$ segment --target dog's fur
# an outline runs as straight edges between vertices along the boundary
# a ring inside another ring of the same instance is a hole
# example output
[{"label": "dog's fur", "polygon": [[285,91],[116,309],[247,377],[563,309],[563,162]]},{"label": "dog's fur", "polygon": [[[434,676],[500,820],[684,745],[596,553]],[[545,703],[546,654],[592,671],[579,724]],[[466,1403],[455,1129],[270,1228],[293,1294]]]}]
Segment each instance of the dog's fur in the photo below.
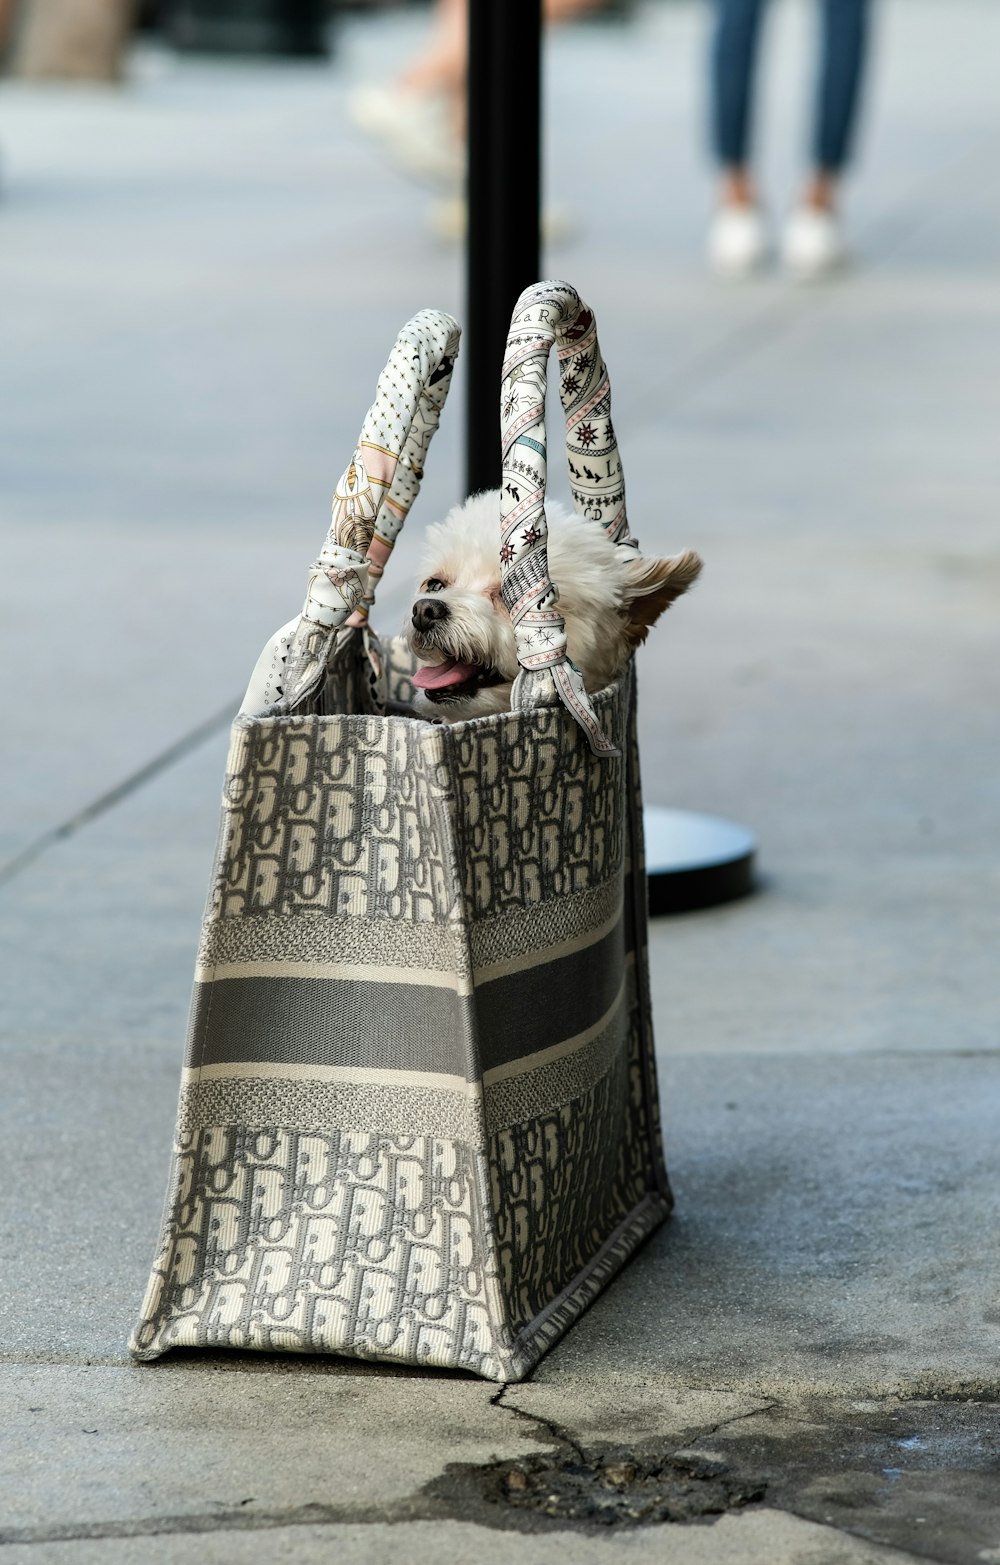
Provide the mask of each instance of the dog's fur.
[{"label": "dog's fur", "polygon": [[[511,685],[519,670],[513,627],[500,595],[498,491],[473,496],[428,530],[423,573],[405,633],[421,666],[417,678],[442,682],[417,690],[416,709],[421,715],[456,722],[510,709]],[[558,588],[558,607],[565,620],[568,653],[591,693],[603,688],[621,673],[631,653],[669,604],[688,589],[700,573],[702,562],[691,550],[667,559],[647,559],[612,544],[598,526],[554,503],[546,504],[549,570]]]}]

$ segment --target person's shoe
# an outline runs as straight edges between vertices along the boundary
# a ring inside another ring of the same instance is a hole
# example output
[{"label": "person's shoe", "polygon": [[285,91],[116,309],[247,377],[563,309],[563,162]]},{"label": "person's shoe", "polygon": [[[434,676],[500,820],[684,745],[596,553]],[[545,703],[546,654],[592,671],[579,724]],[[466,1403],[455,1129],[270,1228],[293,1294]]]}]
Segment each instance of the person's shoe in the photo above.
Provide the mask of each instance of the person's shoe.
[{"label": "person's shoe", "polygon": [[708,233],[707,254],[710,266],[718,275],[735,278],[748,275],[760,269],[770,255],[770,243],[767,226],[763,213],[758,206],[730,204],[720,205],[714,217]]},{"label": "person's shoe", "polygon": [[784,230],[781,252],[783,264],[792,276],[804,281],[820,278],[836,270],[845,264],[848,254],[843,228],[838,215],[833,211],[810,206],[801,206],[791,213]]},{"label": "person's shoe", "polygon": [[449,123],[447,105],[443,97],[380,84],[373,84],[353,90],[348,100],[349,114],[359,127],[380,141],[396,162],[407,172],[426,178],[448,190],[460,184],[464,171],[464,149]]}]

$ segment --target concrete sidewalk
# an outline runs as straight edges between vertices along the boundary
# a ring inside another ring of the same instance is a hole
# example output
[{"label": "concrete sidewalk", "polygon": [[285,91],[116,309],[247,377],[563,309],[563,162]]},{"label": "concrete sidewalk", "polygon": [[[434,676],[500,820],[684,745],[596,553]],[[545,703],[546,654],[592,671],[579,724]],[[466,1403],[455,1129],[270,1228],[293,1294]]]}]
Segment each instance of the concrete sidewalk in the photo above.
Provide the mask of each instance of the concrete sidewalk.
[{"label": "concrete sidewalk", "polygon": [[[0,917],[5,955],[0,1230],[0,1565],[286,1559],[643,1562],[851,1565],[897,1559],[1000,1562],[1000,1262],[998,1256],[997,754],[1000,234],[995,76],[1000,18],[990,0],[897,0],[884,6],[865,157],[849,205],[860,264],[835,284],[797,289],[775,274],[728,289],[703,276],[699,245],[709,197],[697,142],[702,11],[686,3],[640,7],[630,24],[567,29],[549,47],[548,189],[579,231],[545,261],[595,305],[611,373],[634,525],[646,550],[698,547],[707,573],[641,655],[642,744],[647,798],[743,819],[762,837],[762,890],[752,901],[655,925],[653,967],[666,1142],[678,1213],[522,1387],[332,1361],[192,1353],[140,1370],[124,1353],[157,1233],[200,914],[217,820],[226,721],[266,635],[295,611],[339,473],[398,325],[423,304],[463,313],[459,256],[428,237],[427,198],[350,130],[346,91],[405,56],[420,20],[409,13],[348,21],[329,67],[232,68],[143,57],[122,93],[0,88],[0,484],[4,655],[9,683],[0,843]],[[675,1502],[709,1514],[631,1530],[515,1506],[492,1463],[546,1464],[556,1493],[584,1453],[612,1464],[674,1457]],[[790,192],[808,46],[800,6],[774,7],[766,167],[776,211]],[[381,624],[401,621],[421,527],[460,491],[461,378],[415,515],[385,583]],[[616,112],[599,125],[583,84],[597,82]]]}]

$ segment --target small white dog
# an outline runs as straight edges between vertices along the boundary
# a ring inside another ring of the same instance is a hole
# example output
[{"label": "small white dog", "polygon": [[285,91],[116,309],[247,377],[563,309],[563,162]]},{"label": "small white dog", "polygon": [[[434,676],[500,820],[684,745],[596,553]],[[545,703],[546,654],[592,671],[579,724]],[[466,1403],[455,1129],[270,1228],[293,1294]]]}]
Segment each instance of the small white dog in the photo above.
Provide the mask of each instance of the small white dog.
[{"label": "small white dog", "polygon": [[[499,555],[499,492],[478,494],[450,511],[444,520],[428,529],[423,577],[405,633],[420,664],[414,676],[419,713],[455,722],[510,709],[511,686],[519,670],[514,631],[501,597]],[[691,550],[667,559],[645,559],[610,542],[600,527],[557,504],[546,503],[549,572],[559,591],[558,607],[565,620],[568,655],[581,673],[588,693],[602,689],[620,674],[629,656],[668,605],[690,587],[702,569],[701,559]]]}]

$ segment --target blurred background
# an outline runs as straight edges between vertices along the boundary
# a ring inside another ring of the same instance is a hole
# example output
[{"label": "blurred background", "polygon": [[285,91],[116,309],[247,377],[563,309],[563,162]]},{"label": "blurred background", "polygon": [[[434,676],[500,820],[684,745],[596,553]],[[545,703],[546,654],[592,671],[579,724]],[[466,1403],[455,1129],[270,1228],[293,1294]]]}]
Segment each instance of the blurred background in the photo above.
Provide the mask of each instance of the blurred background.
[{"label": "blurred background", "polygon": [[[614,0],[547,30],[544,57],[545,273],[566,276],[596,309],[609,366],[634,528],[648,552],[695,546],[707,560],[704,584],[677,608],[644,652],[643,725],[649,800],[733,816],[762,835],[766,891],[757,908],[676,927],[673,940],[691,946],[670,999],[712,1044],[739,1037],[748,1007],[764,1047],[798,1047],[804,1011],[834,1044],[910,1046],[905,1015],[922,1009],[974,1041],[996,1018],[977,941],[951,949],[920,893],[932,868],[942,896],[975,925],[984,904],[995,803],[983,746],[993,738],[996,590],[997,113],[995,75],[1000,18],[993,0],[875,0],[855,164],[843,191],[852,265],[805,286],[773,264],[735,282],[714,276],[704,258],[717,187],[707,139],[711,5],[693,0]],[[227,702],[239,696],[262,642],[297,609],[330,502],[397,327],[425,304],[465,315],[462,241],[440,206],[462,188],[360,123],[359,95],[390,85],[428,42],[430,6],[264,0],[7,0],[0,102],[0,503],[5,658],[19,691],[0,834],[8,863],[215,720],[209,779],[221,765]],[[755,141],[761,198],[777,225],[794,201],[807,166],[818,7],[809,0],[774,0],[765,19]],[[423,525],[462,495],[462,361],[421,497],[385,580],[377,621],[392,632],[405,615]],[[186,968],[214,824],[214,779],[155,876],[190,875],[176,890],[178,924],[148,930],[151,967],[175,938]],[[711,981],[718,964],[748,963],[737,1008]]]},{"label": "blurred background", "polygon": [[[718,187],[708,139],[709,0],[616,0],[547,31],[544,56],[544,272],[570,280],[597,312],[635,531],[647,553],[696,547],[706,571],[641,652],[640,713],[646,800],[736,818],[760,835],[762,882],[751,899],[654,925],[651,956],[670,1163],[682,1214],[663,1242],[671,1319],[629,1352],[689,1352],[701,1364],[706,1318],[740,1363],[784,1320],[881,1364],[868,1340],[907,1299],[906,1336],[921,1367],[996,1362],[995,1294],[980,1236],[995,1208],[997,807],[1000,256],[1000,9],[995,0],[874,0],[857,144],[841,204],[851,263],[804,284],[771,260],[741,278],[719,278],[705,260]],[[4,1143],[23,1192],[1,1220],[18,1266],[4,1338],[27,1352],[118,1362],[146,1272],[159,1200],[230,717],[265,639],[298,610],[330,504],[397,329],[424,305],[465,318],[460,181],[372,122],[370,90],[393,82],[427,43],[428,5],[322,6],[315,0],[177,0],[132,11],[120,0],[6,0],[0,106],[0,642],[5,676],[0,931],[7,952]],[[765,19],[754,149],[760,200],[778,230],[807,177],[818,3],[774,0]],[[391,633],[407,613],[423,526],[462,496],[462,359],[420,496],[383,583],[375,623]],[[30,1262],[44,1230],[51,1259],[43,1301]],[[793,1305],[776,1293],[778,1273],[796,1280]],[[520,221],[516,168],[503,198]]]},{"label": "blurred background", "polygon": [[[983,746],[994,727],[997,476],[997,10],[990,0],[875,0],[856,158],[843,192],[851,265],[805,286],[773,263],[734,283],[710,272],[705,251],[717,183],[707,137],[712,6],[695,0],[614,0],[545,30],[545,273],[567,276],[598,312],[636,532],[649,552],[695,545],[707,560],[705,581],[646,648],[642,703],[649,799],[742,819],[762,835],[766,892],[754,914],[736,908],[673,930],[693,947],[670,998],[711,1042],[738,1036],[741,1024],[711,975],[739,957],[767,1047],[797,1047],[804,1007],[824,1036],[904,1047],[912,1008],[974,1039],[996,1019],[976,940],[953,951],[918,893],[932,866],[947,901],[975,924],[996,866],[980,852],[996,826]],[[265,636],[295,612],[330,502],[397,326],[425,304],[465,316],[460,177],[371,120],[372,89],[386,93],[434,36],[430,5],[280,0],[7,0],[0,102],[0,474],[6,661],[24,695],[11,727],[3,847],[9,862],[178,743],[194,743],[241,690]],[[807,172],[818,6],[808,0],[773,0],[765,18],[754,146],[762,202],[778,228]],[[378,623],[393,632],[406,610],[422,525],[461,497],[462,368],[417,507],[384,583]],[[164,874],[195,853],[177,911],[185,960],[213,827],[214,782]],[[206,742],[220,765],[226,717]],[[837,1025],[821,1020],[836,993]]]}]

